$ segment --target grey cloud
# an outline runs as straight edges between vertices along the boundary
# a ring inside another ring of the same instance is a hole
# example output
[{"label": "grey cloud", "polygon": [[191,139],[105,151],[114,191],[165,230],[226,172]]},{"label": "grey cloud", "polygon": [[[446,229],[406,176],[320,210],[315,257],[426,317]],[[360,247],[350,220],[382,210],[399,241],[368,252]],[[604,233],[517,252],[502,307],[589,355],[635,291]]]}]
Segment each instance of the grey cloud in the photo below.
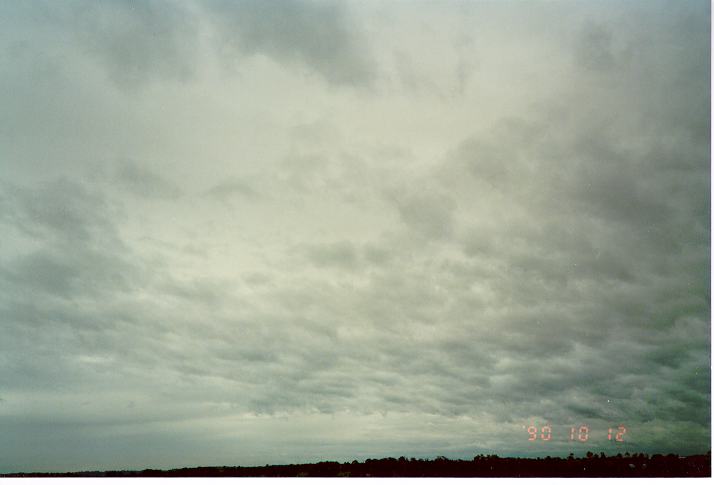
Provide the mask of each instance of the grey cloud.
[{"label": "grey cloud", "polygon": [[89,241],[97,238],[116,242],[116,235],[113,230],[111,219],[122,215],[99,194],[89,190],[83,185],[63,177],[36,188],[26,188],[4,183],[3,191],[6,202],[4,214],[4,219],[30,237],[48,238],[66,242],[78,242]]},{"label": "grey cloud", "polygon": [[107,4],[80,1],[71,3],[68,9],[60,9],[54,4],[51,9],[54,18],[68,27],[87,54],[98,61],[105,69],[110,80],[126,90],[142,87],[148,82],[166,79],[185,82],[193,77],[199,57],[198,31],[199,27],[195,16],[191,14],[188,4],[181,4],[157,0],[139,3],[121,0]]},{"label": "grey cloud", "polygon": [[456,205],[452,199],[441,193],[427,191],[417,191],[410,193],[398,193],[388,194],[387,197],[393,200],[400,216],[406,225],[416,233],[424,237],[437,240],[450,237],[453,230],[453,213]]},{"label": "grey cloud", "polygon": [[604,70],[611,69],[615,64],[615,59],[612,50],[612,34],[605,26],[590,23],[584,26],[578,37],[577,42],[576,58],[578,63],[587,69],[596,70]]},{"label": "grey cloud", "polygon": [[77,252],[71,257],[67,256],[73,253],[67,248],[42,250],[21,258],[5,270],[3,275],[14,289],[26,288],[27,294],[38,296],[43,292],[47,295],[67,297],[75,296],[81,287],[81,294],[88,296],[102,291],[110,292],[129,288],[129,281],[135,270],[132,265],[118,258],[89,249]]},{"label": "grey cloud", "polygon": [[331,185],[333,174],[331,170],[335,165],[324,154],[316,153],[305,154],[297,153],[286,158],[281,165],[281,177],[289,184],[293,187],[299,190],[308,191],[319,188],[324,189]]},{"label": "grey cloud", "polygon": [[366,260],[372,263],[377,264],[383,266],[395,257],[393,253],[389,248],[382,247],[376,244],[368,244],[364,249],[364,256]]},{"label": "grey cloud", "polygon": [[[707,319],[708,278],[695,268],[708,266],[705,246],[701,242],[699,202],[691,204],[708,191],[708,179],[707,156],[687,142],[671,146],[666,158],[684,161],[675,165],[678,175],[652,164],[652,147],[659,146],[659,139],[681,129],[675,122],[652,131],[629,128],[648,117],[641,112],[616,106],[611,98],[618,92],[617,103],[640,102],[629,94],[642,86],[634,82],[610,86],[599,105],[591,100],[589,119],[578,116],[566,105],[557,114],[533,113],[521,120],[508,119],[463,142],[427,182],[435,191],[447,189],[458,207],[470,207],[472,215],[456,213],[454,236],[463,242],[463,251],[472,263],[453,261],[446,267],[466,291],[470,285],[483,288],[478,296],[459,295],[451,317],[464,319],[462,308],[471,308],[474,319],[491,326],[491,333],[477,336],[479,348],[498,359],[520,363],[490,368],[489,398],[510,400],[535,390],[562,402],[551,411],[562,419],[567,413],[603,419],[621,419],[629,413],[637,419],[680,419],[685,405],[665,382],[681,382],[676,373],[690,374],[705,367],[708,357],[706,329],[697,330],[704,347],[685,353],[675,345],[662,347],[681,318]],[[585,405],[562,397],[573,388],[591,394],[586,403],[598,398],[633,399],[643,382],[649,382],[652,401],[637,411],[637,403],[612,415],[612,407]],[[691,89],[662,79],[646,86],[647,95]],[[582,68],[612,69],[610,54],[589,52],[597,63]],[[609,34],[595,32],[588,41],[609,52]],[[615,343],[642,341],[637,335],[658,335],[657,343],[623,346]],[[708,390],[698,386],[690,398],[708,407]],[[509,300],[509,308],[488,312],[489,302]],[[708,412],[691,414],[696,423],[707,424]],[[625,73],[633,73],[651,60],[639,59]],[[706,98],[703,86],[688,96]],[[602,347],[609,361],[591,354]],[[623,138],[640,140],[636,145],[625,146]],[[692,259],[680,257],[685,247]]]},{"label": "grey cloud", "polygon": [[353,268],[357,264],[358,258],[357,252],[351,243],[347,241],[343,241],[325,245],[307,247],[307,256],[312,262],[319,266],[334,266],[342,268]]},{"label": "grey cloud", "polygon": [[[344,5],[334,2],[319,2],[296,0],[266,3],[251,0],[238,2],[178,3],[156,0],[139,3],[123,0],[104,4],[78,0],[61,7],[51,3],[36,2],[33,6],[8,6],[11,15],[59,37],[64,46],[73,46],[79,53],[99,64],[111,82],[126,92],[164,81],[183,83],[195,79],[206,61],[206,53],[215,53],[220,62],[233,63],[247,56],[261,54],[292,67],[302,67],[316,73],[328,83],[339,86],[369,86],[375,78],[376,72],[366,41]],[[21,42],[14,45],[20,47],[29,45]]]},{"label": "grey cloud", "polygon": [[328,268],[350,271],[370,270],[379,272],[388,269],[390,265],[399,259],[399,255],[391,248],[379,243],[356,244],[346,240],[304,245],[302,249],[308,261],[317,267]]},{"label": "grey cloud", "polygon": [[[7,390],[47,385],[47,389],[61,387],[66,376],[77,375],[66,368],[75,353],[89,348],[98,334],[108,335],[114,329],[110,310],[103,314],[94,314],[97,304],[107,311],[111,301],[129,293],[146,281],[144,273],[118,234],[114,221],[119,219],[120,211],[98,193],[89,191],[82,184],[60,179],[38,188],[6,187],[12,218],[3,221],[3,231],[15,241],[25,241],[28,247],[8,245],[6,249],[12,257],[0,264],[0,287],[4,288],[0,302],[6,355],[12,356],[12,367],[2,376]],[[34,345],[46,352],[47,359],[57,359],[51,364],[42,360],[33,360],[27,346]]]},{"label": "grey cloud", "polygon": [[221,182],[208,189],[205,193],[211,196],[225,201],[233,197],[253,198],[259,195],[256,191],[247,181],[239,179],[233,179]]},{"label": "grey cloud", "polygon": [[511,189],[512,183],[518,183],[534,174],[534,171],[538,169],[529,158],[529,151],[540,142],[544,135],[545,126],[533,123],[526,119],[512,118],[504,118],[497,123],[486,133],[474,136],[462,142],[456,149],[452,155],[453,159],[452,163],[465,167],[475,179],[489,189],[506,190]]},{"label": "grey cloud", "polygon": [[399,79],[405,88],[416,91],[427,91],[436,89],[435,83],[429,79],[419,75],[418,71],[418,67],[413,59],[407,52],[401,51],[396,51],[393,56],[396,69]]},{"label": "grey cloud", "polygon": [[287,0],[267,3],[253,0],[238,2],[216,2],[208,5],[210,12],[216,19],[222,44],[218,48],[225,54],[230,55],[236,52],[245,55],[263,54],[279,62],[303,65],[316,72],[328,82],[337,85],[365,86],[371,83],[376,73],[358,28],[350,17],[345,5],[334,2],[314,2],[310,0]]},{"label": "grey cloud", "polygon": [[174,184],[161,175],[133,160],[129,159],[125,159],[117,162],[114,176],[116,183],[135,195],[146,198],[169,199],[174,199],[182,195],[182,191]]}]

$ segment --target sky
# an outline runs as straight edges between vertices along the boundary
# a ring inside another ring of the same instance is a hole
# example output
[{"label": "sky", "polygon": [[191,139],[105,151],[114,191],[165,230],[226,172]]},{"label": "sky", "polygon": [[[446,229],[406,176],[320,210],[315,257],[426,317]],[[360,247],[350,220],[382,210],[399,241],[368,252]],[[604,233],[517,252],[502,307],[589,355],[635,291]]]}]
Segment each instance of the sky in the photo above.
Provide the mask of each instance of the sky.
[{"label": "sky", "polygon": [[[698,453],[710,450],[710,4],[699,0],[355,1],[32,0],[0,2],[0,473],[276,464],[389,457],[558,456],[596,452]],[[607,437],[608,428],[627,427],[623,443]],[[588,441],[570,440],[570,428],[588,428]],[[528,425],[539,429],[535,440],[529,441]],[[544,426],[551,426],[551,440],[542,440]]]}]

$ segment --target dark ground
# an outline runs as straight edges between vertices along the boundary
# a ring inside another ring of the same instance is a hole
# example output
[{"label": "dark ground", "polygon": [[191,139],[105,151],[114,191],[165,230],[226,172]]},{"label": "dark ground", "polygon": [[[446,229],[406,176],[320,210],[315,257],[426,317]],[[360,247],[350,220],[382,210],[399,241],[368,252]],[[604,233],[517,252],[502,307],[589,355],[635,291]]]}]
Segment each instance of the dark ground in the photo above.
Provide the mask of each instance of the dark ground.
[{"label": "dark ground", "polygon": [[494,455],[480,455],[471,460],[450,460],[443,457],[432,460],[398,458],[368,459],[364,462],[341,463],[335,462],[322,462],[314,464],[270,465],[259,467],[201,467],[166,470],[118,471],[93,471],[69,473],[23,473],[0,475],[6,477],[56,477],[60,476],[119,477],[291,477],[301,476],[322,477],[354,476],[360,477],[605,477],[711,477],[711,457],[709,452],[705,455],[681,457],[672,454],[648,456],[644,454],[609,456],[588,454],[587,458],[501,458]]}]

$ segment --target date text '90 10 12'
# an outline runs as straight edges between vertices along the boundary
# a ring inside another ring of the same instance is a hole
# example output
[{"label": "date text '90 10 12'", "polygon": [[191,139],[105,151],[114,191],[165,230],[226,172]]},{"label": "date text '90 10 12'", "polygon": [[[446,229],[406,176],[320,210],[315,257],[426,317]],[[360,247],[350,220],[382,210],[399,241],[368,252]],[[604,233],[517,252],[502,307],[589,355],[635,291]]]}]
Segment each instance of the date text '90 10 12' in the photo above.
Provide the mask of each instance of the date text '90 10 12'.
[{"label": "date text '90 10 12'", "polygon": [[[533,425],[527,427],[528,436],[528,441],[551,441],[553,437],[553,431],[551,425],[546,425],[539,428]],[[569,440],[574,441],[587,442],[590,438],[591,431],[589,426],[585,425],[576,426],[570,427]],[[627,428],[623,425],[620,425],[615,428],[612,427],[608,428],[607,437],[608,441],[624,442],[624,437],[627,432]]]}]

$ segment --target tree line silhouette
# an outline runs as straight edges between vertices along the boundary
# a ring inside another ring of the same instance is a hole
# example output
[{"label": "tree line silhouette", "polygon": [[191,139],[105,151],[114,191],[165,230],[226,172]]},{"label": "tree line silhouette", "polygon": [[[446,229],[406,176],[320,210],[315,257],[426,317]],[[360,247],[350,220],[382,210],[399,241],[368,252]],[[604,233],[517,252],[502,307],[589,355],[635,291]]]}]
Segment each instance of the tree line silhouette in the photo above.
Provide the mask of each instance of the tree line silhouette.
[{"label": "tree line silhouette", "polygon": [[711,477],[711,453],[683,457],[672,454],[665,455],[655,454],[651,456],[641,453],[610,456],[588,452],[585,457],[570,456],[566,458],[555,457],[535,458],[503,458],[496,455],[479,455],[470,460],[454,460],[441,456],[435,459],[397,458],[368,459],[363,462],[356,461],[341,463],[330,460],[311,464],[269,465],[254,467],[201,467],[166,470],[116,471],[95,471],[64,473],[20,473],[1,475],[7,477],[56,477],[60,476],[119,477],[287,477],[309,476],[316,477],[544,477]]}]

